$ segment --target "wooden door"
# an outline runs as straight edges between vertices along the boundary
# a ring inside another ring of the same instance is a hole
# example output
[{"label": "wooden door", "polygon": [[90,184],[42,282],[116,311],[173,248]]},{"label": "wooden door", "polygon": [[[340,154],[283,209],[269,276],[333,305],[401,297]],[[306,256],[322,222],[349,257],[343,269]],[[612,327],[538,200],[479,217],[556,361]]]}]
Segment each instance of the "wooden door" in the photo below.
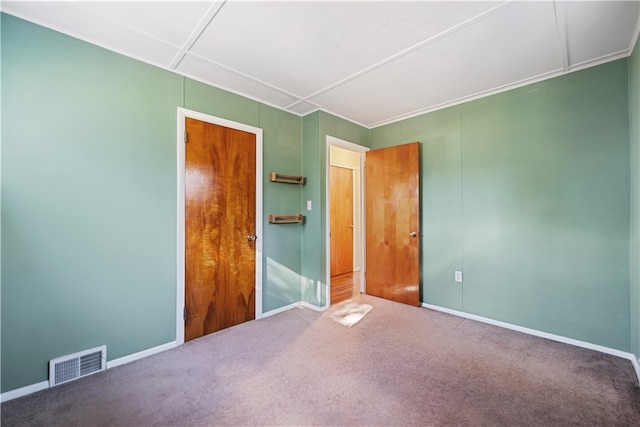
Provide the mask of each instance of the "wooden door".
[{"label": "wooden door", "polygon": [[365,174],[366,202],[366,290],[368,294],[416,306],[420,305],[419,285],[420,241],[419,218],[419,142],[366,152],[366,170]]},{"label": "wooden door", "polygon": [[330,170],[330,270],[330,275],[332,276],[353,271],[353,182],[353,171],[350,169],[331,165]]},{"label": "wooden door", "polygon": [[256,140],[254,134],[187,118],[186,125],[188,140],[186,144],[185,209],[185,340],[190,340],[255,318],[255,241],[248,237],[255,234],[256,212]]}]

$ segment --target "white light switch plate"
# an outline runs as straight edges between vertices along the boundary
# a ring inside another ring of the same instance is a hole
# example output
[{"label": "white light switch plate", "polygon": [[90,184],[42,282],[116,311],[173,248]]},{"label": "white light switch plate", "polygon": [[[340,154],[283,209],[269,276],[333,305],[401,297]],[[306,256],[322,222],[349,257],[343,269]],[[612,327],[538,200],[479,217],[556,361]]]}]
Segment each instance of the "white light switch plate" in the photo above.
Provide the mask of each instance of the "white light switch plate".
[{"label": "white light switch plate", "polygon": [[306,203],[306,207],[307,211],[311,211],[312,209],[312,202],[311,200],[307,200]]},{"label": "white light switch plate", "polygon": [[462,282],[462,272],[460,271],[455,271],[454,274],[454,278],[455,282]]}]

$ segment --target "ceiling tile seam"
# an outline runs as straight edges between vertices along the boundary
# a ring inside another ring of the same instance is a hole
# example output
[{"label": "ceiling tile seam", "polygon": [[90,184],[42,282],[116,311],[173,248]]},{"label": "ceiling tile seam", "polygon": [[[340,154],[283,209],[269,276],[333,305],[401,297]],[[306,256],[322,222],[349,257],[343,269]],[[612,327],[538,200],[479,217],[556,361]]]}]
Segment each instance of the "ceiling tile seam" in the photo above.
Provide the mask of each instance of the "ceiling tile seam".
[{"label": "ceiling tile seam", "polygon": [[200,38],[202,34],[209,26],[226,2],[226,0],[222,0],[218,1],[214,1],[205,14],[195,27],[183,45],[179,48],[179,52],[175,56],[169,65],[169,69],[175,69],[181,62],[188,51],[192,48],[196,41]]},{"label": "ceiling tile seam", "polygon": [[300,99],[286,106],[285,108],[292,108],[296,106],[306,102],[307,103],[317,107],[321,107],[320,105],[314,102]]},{"label": "ceiling tile seam", "polygon": [[557,77],[574,72],[570,70],[565,71],[559,68],[535,76],[481,91],[449,101],[395,116],[389,119],[371,123],[367,126],[371,128],[378,127],[421,115],[461,104],[522,87],[531,84]]},{"label": "ceiling tile seam", "polygon": [[357,72],[303,98],[304,101],[307,101],[326,92],[334,89],[346,83],[369,73],[381,67],[397,60],[413,52],[421,49],[441,39],[451,35],[498,12],[499,11],[516,3],[516,0],[508,0],[477,15],[453,26],[439,33],[400,51]]},{"label": "ceiling tile seam", "polygon": [[554,12],[556,35],[557,44],[559,49],[559,57],[562,69],[565,71],[569,69],[569,52],[567,39],[566,22],[566,9],[563,1],[554,0]]},{"label": "ceiling tile seam", "polygon": [[288,96],[297,100],[296,102],[305,100],[302,97],[289,92],[276,86],[269,83],[263,81],[252,76],[244,73],[233,68],[204,57],[200,55],[190,51],[186,52],[185,56],[191,56],[197,58],[202,61],[206,62],[216,67],[232,73],[259,84],[265,87],[280,93]]},{"label": "ceiling tile seam", "polygon": [[103,15],[76,3],[69,2],[63,4],[78,11],[109,24],[114,25],[128,31],[159,42],[164,44],[174,49],[179,49],[181,47],[161,38],[119,21],[113,18]]}]

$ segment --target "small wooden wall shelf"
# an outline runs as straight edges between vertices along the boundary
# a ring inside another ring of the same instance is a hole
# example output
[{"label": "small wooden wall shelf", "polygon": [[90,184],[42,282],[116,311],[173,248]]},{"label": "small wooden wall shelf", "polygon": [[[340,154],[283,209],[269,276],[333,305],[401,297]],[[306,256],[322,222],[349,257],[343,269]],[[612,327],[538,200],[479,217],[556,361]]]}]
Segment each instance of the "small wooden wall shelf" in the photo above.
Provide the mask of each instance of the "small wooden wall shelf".
[{"label": "small wooden wall shelf", "polygon": [[304,223],[304,215],[300,214],[288,215],[281,215],[269,214],[268,219],[269,223],[276,224],[300,223]]},{"label": "small wooden wall shelf", "polygon": [[305,177],[301,176],[296,176],[280,174],[275,172],[270,172],[270,181],[274,182],[294,184],[304,185],[305,181]]}]

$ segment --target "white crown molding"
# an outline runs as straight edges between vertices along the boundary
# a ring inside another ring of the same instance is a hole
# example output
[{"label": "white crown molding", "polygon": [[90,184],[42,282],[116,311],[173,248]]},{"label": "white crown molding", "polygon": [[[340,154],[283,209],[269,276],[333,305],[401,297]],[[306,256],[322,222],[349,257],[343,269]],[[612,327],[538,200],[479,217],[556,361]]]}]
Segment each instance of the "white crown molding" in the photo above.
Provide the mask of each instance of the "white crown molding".
[{"label": "white crown molding", "polygon": [[350,122],[351,123],[358,125],[365,128],[366,129],[372,129],[367,125],[353,119],[349,118],[345,116],[327,109],[321,107],[318,110],[334,116]]},{"label": "white crown molding", "polygon": [[[211,82],[186,72],[170,68],[166,65],[143,58],[133,54],[100,42],[94,40],[77,33],[60,28],[47,22],[27,16],[21,13],[6,8],[6,3],[0,4],[2,12],[15,17],[87,43],[134,60],[159,68],[177,75],[191,79],[207,85],[216,88],[244,97],[248,99],[295,115],[299,117],[303,117],[303,115],[294,111],[290,111],[283,107],[229,87]],[[244,78],[247,78],[270,89],[291,97],[297,100],[303,101],[299,96],[289,93],[269,84],[245,75],[227,67],[225,67],[190,52],[189,54],[225,70],[236,74]]]},{"label": "white crown molding", "polygon": [[[0,3],[0,11],[127,57],[222,90],[244,97],[248,99],[292,114],[298,117],[304,117],[320,110],[368,129],[372,129],[454,106],[542,81],[630,56],[637,43],[640,32],[640,19],[637,25],[629,48],[618,52],[572,65],[565,69],[564,61],[569,61],[566,42],[566,30],[563,17],[564,6],[561,1],[556,3],[556,26],[561,68],[553,71],[512,83],[485,90],[460,98],[421,108],[386,119],[366,124],[343,115],[316,103],[311,98],[335,88],[424,46],[489,16],[516,2],[515,0],[506,1],[463,22],[364,69],[309,96],[302,97],[229,67],[188,51],[227,0],[221,0],[214,3],[200,22],[184,45],[180,47],[112,19],[87,11],[82,6],[73,5],[76,9],[95,17],[165,44],[179,51],[169,65],[158,63],[121,50],[78,34],[27,16],[7,6],[7,3]],[[285,106],[275,104],[246,93],[193,75],[175,68],[188,54],[211,65],[253,82],[271,90],[294,99],[294,101]],[[304,102],[316,106],[313,110],[302,113],[290,109]]]},{"label": "white crown molding", "polygon": [[525,86],[565,75],[627,57],[631,54],[628,50],[623,50],[615,53],[573,65],[566,71],[559,69],[540,74],[536,76],[482,91],[453,100],[430,106],[392,117],[392,118],[372,123],[365,126],[371,129],[394,123],[425,114],[444,109],[515,89]]},{"label": "white crown molding", "polygon": [[632,54],[637,44],[640,34],[640,15],[637,24],[635,30],[630,43],[629,49],[630,55]]},{"label": "white crown molding", "polygon": [[[217,89],[223,90],[232,94],[240,96],[257,103],[272,107],[281,111],[292,114],[299,117],[303,117],[303,115],[294,111],[290,111],[285,109],[281,106],[272,103],[258,98],[256,97],[220,84],[214,84],[197,76],[191,74],[183,71],[172,70],[162,67],[165,70],[173,73],[185,78],[187,78]],[[184,105],[181,107],[185,107]]]},{"label": "white crown molding", "polygon": [[305,101],[302,97],[287,91],[269,83],[263,81],[233,68],[222,64],[202,56],[193,52],[186,52],[185,56],[190,56],[198,59],[209,64],[215,67],[229,72],[263,86],[267,88],[277,92],[295,99],[294,103],[297,102]]},{"label": "white crown molding", "polygon": [[585,61],[580,62],[574,64],[570,66],[569,71],[577,71],[592,67],[630,56],[632,52],[628,49],[625,49]]},{"label": "white crown molding", "polygon": [[[144,63],[169,71],[174,71],[169,69],[163,64],[146,59],[106,44],[96,41],[78,33],[61,28],[58,26],[26,15],[18,11],[11,10],[9,7],[8,11],[4,2],[1,12],[29,22],[39,26],[59,33],[87,43],[138,61]],[[179,48],[173,45],[173,48],[177,49]]]},{"label": "white crown molding", "polygon": [[149,39],[159,42],[175,49],[179,49],[180,47],[168,41],[122,22],[105,15],[97,13],[93,10],[77,2],[69,1],[65,2],[61,2],[66,6],[69,7],[84,14],[111,25],[116,26],[132,33],[135,33]]}]

